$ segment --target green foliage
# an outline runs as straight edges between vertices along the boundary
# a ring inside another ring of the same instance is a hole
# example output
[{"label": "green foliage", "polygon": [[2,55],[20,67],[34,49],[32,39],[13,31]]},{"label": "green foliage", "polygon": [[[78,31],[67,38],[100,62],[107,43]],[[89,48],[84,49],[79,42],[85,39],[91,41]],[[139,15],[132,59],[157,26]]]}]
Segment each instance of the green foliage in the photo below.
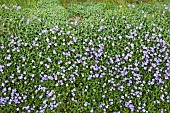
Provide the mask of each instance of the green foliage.
[{"label": "green foliage", "polygon": [[36,7],[37,4],[39,0],[0,0],[0,5],[5,4],[9,6],[14,5],[18,5],[22,7]]},{"label": "green foliage", "polygon": [[100,3],[98,2],[103,3],[114,3],[122,5],[125,5],[131,3],[141,3],[142,2],[151,3],[155,1],[161,1],[162,2],[167,0],[59,0],[61,4],[65,7],[69,6],[73,4],[77,4],[87,2]]}]

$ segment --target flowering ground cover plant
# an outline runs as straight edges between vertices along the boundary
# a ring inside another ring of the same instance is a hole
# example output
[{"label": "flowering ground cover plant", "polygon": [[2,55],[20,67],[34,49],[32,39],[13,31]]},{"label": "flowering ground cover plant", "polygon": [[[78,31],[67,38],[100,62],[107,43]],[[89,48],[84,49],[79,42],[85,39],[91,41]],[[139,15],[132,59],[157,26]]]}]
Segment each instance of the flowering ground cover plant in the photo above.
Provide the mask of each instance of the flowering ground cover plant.
[{"label": "flowering ground cover plant", "polygon": [[130,3],[127,7],[115,6],[110,6],[110,8],[103,3],[94,4],[90,3],[75,5],[65,10],[57,1],[51,0],[43,4],[39,4],[38,9],[32,9],[34,13],[17,5],[11,6],[2,5],[0,12],[0,90],[0,113],[18,112],[25,113],[29,112],[44,113],[48,113],[52,112],[59,113],[114,113],[145,112],[147,113],[154,112],[168,113],[170,110],[170,31],[170,6],[169,2],[135,5]]}]

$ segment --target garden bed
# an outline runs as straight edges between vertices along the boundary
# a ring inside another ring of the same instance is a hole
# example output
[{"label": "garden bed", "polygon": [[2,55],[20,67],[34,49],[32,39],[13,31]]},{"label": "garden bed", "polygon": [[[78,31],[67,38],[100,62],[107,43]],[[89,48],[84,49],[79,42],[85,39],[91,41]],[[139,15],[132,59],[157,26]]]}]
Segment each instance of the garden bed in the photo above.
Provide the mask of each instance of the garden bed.
[{"label": "garden bed", "polygon": [[0,12],[0,81],[1,89],[0,96],[0,112],[4,113],[9,112],[38,112],[74,113],[103,113],[101,112],[109,113],[118,112],[118,113],[141,112],[169,112],[170,110],[170,31],[170,6],[169,2],[155,2],[151,4],[128,4],[125,6],[113,4],[99,3],[86,3],[74,5],[66,8],[60,5],[58,1],[52,0],[44,2],[38,2],[37,8],[24,8],[17,6],[12,6],[2,5]]}]

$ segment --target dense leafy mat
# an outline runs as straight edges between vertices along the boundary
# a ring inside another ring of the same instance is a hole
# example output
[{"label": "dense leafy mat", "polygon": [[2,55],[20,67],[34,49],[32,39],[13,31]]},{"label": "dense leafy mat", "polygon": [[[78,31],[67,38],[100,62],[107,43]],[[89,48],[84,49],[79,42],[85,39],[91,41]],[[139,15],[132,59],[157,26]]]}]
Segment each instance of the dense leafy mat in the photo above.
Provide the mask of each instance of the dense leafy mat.
[{"label": "dense leafy mat", "polygon": [[170,9],[169,4],[160,4],[130,5],[126,8],[115,6],[111,6],[109,10],[104,4],[92,4],[86,3],[82,5],[74,6],[67,10],[52,1],[39,6],[37,10],[30,12],[29,9],[25,9],[14,7],[10,7],[3,5],[0,15],[0,21],[1,25],[0,34],[0,83],[1,87],[0,98],[0,112],[58,112],[63,112],[73,113],[81,112],[85,113],[92,112],[98,113],[105,112],[109,113],[116,112],[128,113],[129,112],[168,112],[170,109],[170,46]]}]

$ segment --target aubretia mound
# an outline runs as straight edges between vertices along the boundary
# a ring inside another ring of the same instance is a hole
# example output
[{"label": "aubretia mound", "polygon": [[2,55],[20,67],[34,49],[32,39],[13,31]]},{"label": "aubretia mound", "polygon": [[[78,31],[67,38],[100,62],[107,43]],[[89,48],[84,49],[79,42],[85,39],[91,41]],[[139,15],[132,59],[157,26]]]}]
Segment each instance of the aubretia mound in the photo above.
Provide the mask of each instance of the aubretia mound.
[{"label": "aubretia mound", "polygon": [[[25,9],[18,6],[12,7],[4,5],[1,8],[0,23],[3,23],[0,32],[0,83],[1,87],[0,98],[0,112],[27,112],[46,113],[50,112],[63,113],[70,112],[113,113],[144,112],[148,113],[153,111],[158,112],[168,112],[170,109],[170,31],[169,27],[170,25],[170,8],[168,3],[134,5],[129,5],[125,8],[116,6],[107,11],[104,4],[95,4],[87,3],[80,5],[73,6],[72,9],[65,9],[59,5],[55,6],[55,2],[50,2],[44,5],[41,5],[34,15],[30,13]],[[76,15],[80,15],[81,19],[71,19]],[[51,6],[51,9],[46,8]],[[45,15],[43,12],[47,12]]]}]

